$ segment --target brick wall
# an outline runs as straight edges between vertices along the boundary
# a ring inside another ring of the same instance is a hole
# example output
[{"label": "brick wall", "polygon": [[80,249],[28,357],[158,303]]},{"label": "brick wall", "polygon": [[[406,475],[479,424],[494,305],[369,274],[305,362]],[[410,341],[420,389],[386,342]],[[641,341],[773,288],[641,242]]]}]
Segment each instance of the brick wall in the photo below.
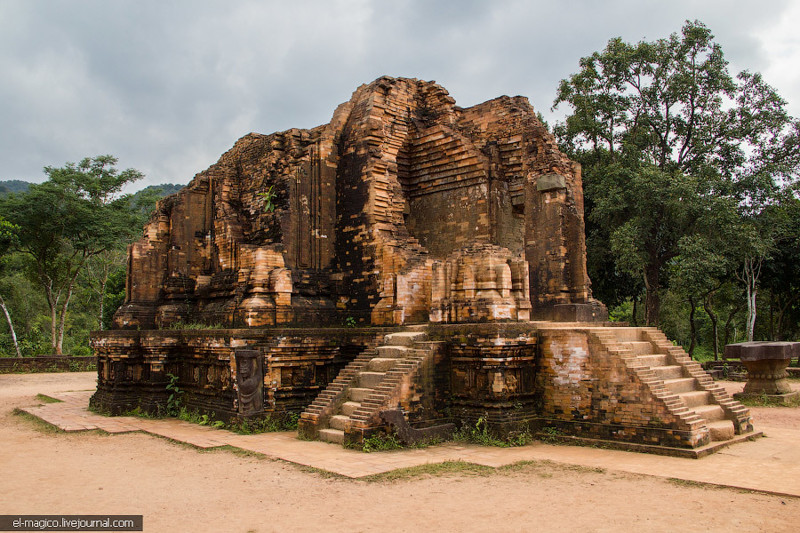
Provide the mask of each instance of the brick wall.
[{"label": "brick wall", "polygon": [[566,329],[539,330],[539,357],[536,380],[537,390],[541,394],[537,411],[543,425],[562,429],[566,434],[646,444],[692,447],[698,444],[699,434],[670,412],[664,401],[654,396],[616,354],[610,353],[588,330]]},{"label": "brick wall", "polygon": [[95,370],[95,365],[96,361],[95,357],[50,356],[38,356],[36,357],[10,358],[0,358],[0,373],[35,372],[53,372],[76,371],[81,372]]},{"label": "brick wall", "polygon": [[178,377],[177,385],[183,392],[182,402],[187,408],[216,416],[223,419],[238,416],[234,352],[238,348],[257,349],[263,353],[264,383],[264,414],[298,413],[310,403],[336,376],[343,367],[365,349],[374,348],[387,332],[379,327],[368,330],[350,329],[281,329],[118,331],[97,333],[91,340],[97,357],[98,386],[91,405],[116,415],[138,407],[146,412],[157,413],[165,408],[168,394],[166,388],[170,374]]}]

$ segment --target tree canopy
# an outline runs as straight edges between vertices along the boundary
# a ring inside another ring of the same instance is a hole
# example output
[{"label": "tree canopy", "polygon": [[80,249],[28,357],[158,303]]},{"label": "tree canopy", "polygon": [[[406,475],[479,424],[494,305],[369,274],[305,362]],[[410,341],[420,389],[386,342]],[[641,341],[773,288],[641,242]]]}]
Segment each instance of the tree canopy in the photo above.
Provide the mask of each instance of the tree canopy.
[{"label": "tree canopy", "polygon": [[[678,265],[690,268],[690,251],[702,243],[705,251],[742,263],[744,277],[757,284],[747,266],[764,259],[774,247],[767,226],[759,222],[764,209],[779,202],[788,185],[796,179],[800,161],[799,124],[786,111],[786,102],[758,74],[745,71],[732,77],[722,51],[705,24],[687,21],[680,33],[652,42],[626,43],[619,38],[611,39],[605,49],[580,60],[579,71],[560,83],[554,105],[568,104],[572,111],[554,131],[567,152],[584,166],[591,275],[620,280],[624,275],[641,279],[645,290],[645,322],[659,324],[660,295]],[[730,246],[718,235],[735,229],[735,246]],[[610,283],[599,283],[601,289]]]},{"label": "tree canopy", "polygon": [[78,276],[91,258],[125,244],[137,232],[140,220],[127,195],[122,195],[121,190],[125,185],[143,177],[140,172],[130,169],[119,172],[115,167],[118,160],[110,155],[84,159],[78,164],[68,163],[63,167],[44,167],[49,180],[40,184],[32,184],[24,194],[6,196],[0,202],[0,211],[15,228],[15,248],[31,258],[30,269],[31,277],[43,290],[50,312],[52,351],[61,354],[67,311]]}]

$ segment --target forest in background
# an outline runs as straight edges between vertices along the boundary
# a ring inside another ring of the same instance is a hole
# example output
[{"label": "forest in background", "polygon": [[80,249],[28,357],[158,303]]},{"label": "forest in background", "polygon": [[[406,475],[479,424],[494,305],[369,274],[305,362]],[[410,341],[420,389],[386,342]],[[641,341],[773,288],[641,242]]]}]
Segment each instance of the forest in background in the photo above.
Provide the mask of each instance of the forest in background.
[{"label": "forest in background", "polygon": [[[568,106],[566,120],[551,127],[563,151],[582,165],[587,239],[587,262],[595,296],[608,306],[611,319],[637,325],[657,325],[698,359],[717,358],[725,344],[747,340],[800,340],[800,121],[788,114],[785,101],[757,72],[730,73],[724,55],[709,29],[697,21],[687,21],[681,31],[652,42],[627,43],[613,38],[604,49],[580,60],[579,71],[560,83],[553,107]],[[120,194],[123,187],[143,177],[135,170],[117,171],[113,156],[98,156],[59,168],[45,167],[48,180],[40,185],[13,180],[0,183],[0,254],[0,356],[51,354],[89,355],[88,332],[106,328],[124,298],[126,246],[139,236],[158,199],[182,188],[178,185],[151,186],[131,195]]]},{"label": "forest in background", "polygon": [[708,27],[698,21],[687,21],[680,32],[652,42],[627,43],[618,38],[610,40],[605,49],[580,60],[580,70],[560,83],[553,106],[568,105],[568,117],[553,128],[563,150],[583,166],[588,266],[595,296],[608,305],[612,318],[636,325],[657,325],[695,356],[717,358],[725,343],[753,340],[791,340],[800,337],[800,188],[800,121],[788,114],[785,100],[756,72],[731,73],[722,51]]},{"label": "forest in background", "polygon": [[[125,295],[126,246],[137,238],[154,209],[157,200],[180,190],[184,185],[167,184],[151,185],[131,194],[123,195],[115,188],[142,176],[134,170],[123,177],[124,182],[110,186],[105,183],[107,197],[91,199],[91,182],[81,184],[53,181],[53,175],[64,169],[45,169],[51,179],[41,185],[18,180],[0,181],[0,311],[0,358],[17,356],[17,346],[22,357],[54,354],[51,302],[55,306],[57,327],[59,312],[63,311],[64,321],[61,339],[63,353],[76,356],[90,355],[89,332],[108,328],[113,314],[122,303]],[[21,206],[31,207],[31,212],[23,213],[38,221],[64,226],[53,231],[44,224],[37,236],[43,243],[20,242],[20,229],[7,220],[15,216],[10,212]],[[72,207],[77,214],[87,209],[106,216],[104,208],[110,206],[125,216],[107,216],[105,220],[83,220],[66,216],[58,217],[41,195]],[[114,158],[104,156],[83,161],[106,161],[102,168],[95,168],[95,185],[101,187],[102,173],[107,180],[117,174]],[[89,235],[80,235],[81,231],[96,229],[99,222],[106,222],[113,227],[105,228],[107,239],[94,249]],[[71,255],[83,246],[90,254],[79,268],[68,264]],[[76,275],[68,298],[65,290],[57,300],[54,292],[68,283],[70,275]],[[61,243],[46,242],[60,231]],[[44,270],[37,269],[37,259],[44,263]],[[85,173],[91,177],[92,169]]]}]

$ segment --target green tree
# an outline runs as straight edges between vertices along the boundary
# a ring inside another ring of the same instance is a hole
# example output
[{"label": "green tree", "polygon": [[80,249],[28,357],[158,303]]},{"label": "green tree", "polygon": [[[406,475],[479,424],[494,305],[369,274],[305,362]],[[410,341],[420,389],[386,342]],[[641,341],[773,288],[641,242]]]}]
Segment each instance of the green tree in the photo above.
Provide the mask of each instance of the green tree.
[{"label": "green tree", "polygon": [[761,205],[778,190],[779,177],[791,175],[797,167],[796,141],[797,123],[785,113],[785,102],[756,74],[743,72],[735,78],[730,75],[721,49],[708,28],[699,22],[687,22],[680,33],[654,42],[624,43],[620,38],[612,39],[603,51],[580,60],[580,71],[560,83],[554,107],[564,103],[572,107],[572,113],[554,129],[565,150],[584,166],[589,228],[595,243],[605,240],[620,270],[642,277],[645,290],[645,317],[648,324],[658,324],[660,308],[660,292],[668,283],[671,262],[679,256],[681,239],[701,232],[700,220],[710,211],[715,196],[735,197],[741,207],[751,202]]},{"label": "green tree", "polygon": [[[14,243],[17,230],[15,226],[6,220],[0,215],[0,265],[4,266],[5,260],[5,256],[10,246]],[[17,357],[22,356],[12,318],[5,300],[0,291],[0,307],[8,324],[9,330]]]},{"label": "green tree", "polygon": [[131,239],[138,227],[136,212],[131,206],[128,195],[119,194],[125,185],[141,178],[143,174],[130,168],[119,173],[115,167],[118,160],[110,155],[84,159],[79,164],[69,163],[60,168],[44,167],[49,180],[41,184],[31,186],[25,194],[9,195],[0,202],[0,212],[17,227],[16,248],[31,257],[34,280],[43,290],[50,314],[50,332],[53,353],[61,354],[69,304],[79,275],[91,258],[114,248]]},{"label": "green tree", "polygon": [[127,257],[124,250],[120,248],[111,248],[94,255],[87,261],[80,280],[84,286],[88,287],[96,298],[99,304],[99,308],[97,311],[97,329],[101,330],[106,329],[107,322],[105,320],[106,313],[107,289],[108,284],[113,274],[120,271],[124,272]]},{"label": "green tree", "polygon": [[768,291],[769,319],[767,330],[769,338],[775,340],[800,339],[800,199],[793,197],[774,207],[774,217],[782,220],[780,225],[783,230],[776,241],[771,260],[764,265],[762,277],[764,288]]}]

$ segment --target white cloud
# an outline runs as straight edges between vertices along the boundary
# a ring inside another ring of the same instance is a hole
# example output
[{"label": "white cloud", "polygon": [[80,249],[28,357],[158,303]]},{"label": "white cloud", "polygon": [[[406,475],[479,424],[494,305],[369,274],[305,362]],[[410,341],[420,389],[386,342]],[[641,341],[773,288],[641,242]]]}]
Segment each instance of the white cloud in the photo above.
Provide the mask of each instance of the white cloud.
[{"label": "white cloud", "polygon": [[800,87],[800,34],[797,27],[800,20],[800,3],[796,2],[790,4],[776,25],[756,31],[756,36],[760,41],[768,65],[761,71],[765,78],[788,102],[788,108],[793,116],[800,117],[800,100],[798,92]]},{"label": "white cloud", "polygon": [[101,0],[1,0],[0,5],[0,67],[5,76],[0,88],[0,179],[43,179],[41,168],[104,153],[118,155],[122,167],[136,167],[147,174],[147,183],[184,182],[211,164],[241,136],[253,131],[268,133],[294,127],[309,128],[329,121],[334,109],[360,85],[384,74],[436,80],[451,92],[461,106],[469,106],[502,94],[525,95],[548,119],[558,81],[576,70],[579,58],[600,49],[615,35],[629,41],[662,38],[680,29],[685,19],[701,19],[714,31],[734,70],[760,70],[790,103],[796,114],[800,103],[796,65],[800,48],[790,23],[800,19],[797,5],[775,0],[765,4],[741,0],[674,1],[648,0],[537,0],[393,0],[241,1],[195,0],[116,2]]}]

